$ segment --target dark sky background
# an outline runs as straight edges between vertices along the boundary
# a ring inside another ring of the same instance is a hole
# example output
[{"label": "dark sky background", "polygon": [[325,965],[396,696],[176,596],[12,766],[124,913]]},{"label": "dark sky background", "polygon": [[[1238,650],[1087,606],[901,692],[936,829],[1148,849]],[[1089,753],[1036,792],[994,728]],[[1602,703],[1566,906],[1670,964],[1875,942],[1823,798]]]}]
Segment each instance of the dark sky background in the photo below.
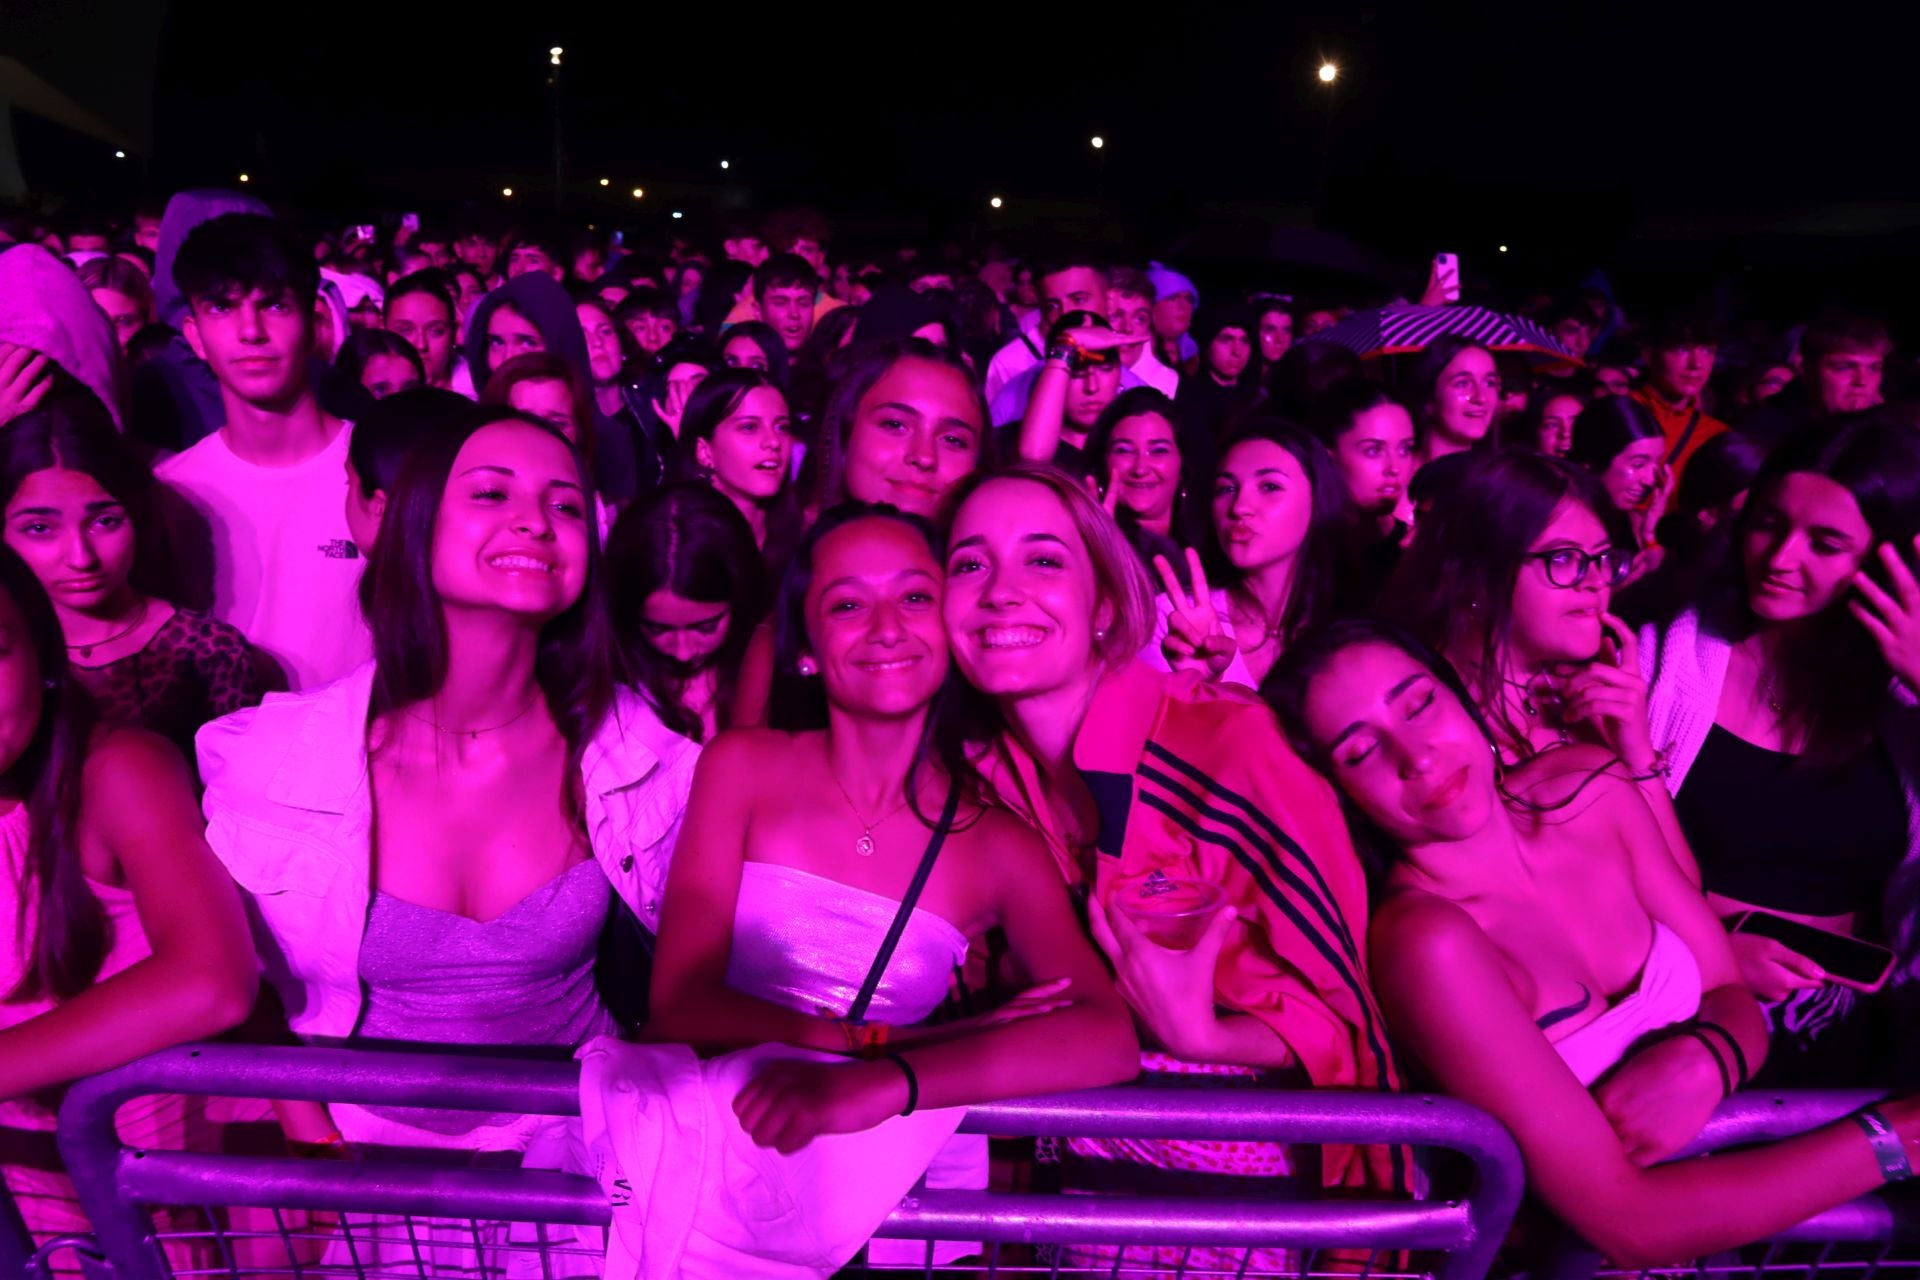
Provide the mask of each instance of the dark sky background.
[{"label": "dark sky background", "polygon": [[[1746,257],[1806,273],[1872,253],[1912,255],[1909,203],[1920,202],[1910,52],[1895,20],[1852,5],[1775,20],[1759,9],[1684,4],[1483,6],[1102,5],[1094,2],[954,5],[589,4],[555,0],[490,8],[426,2],[288,7],[189,1],[170,5],[158,55],[154,153],[145,177],[163,189],[254,173],[258,190],[315,211],[500,204],[499,187],[512,183],[518,208],[551,209],[552,115],[546,48],[564,45],[563,98],[570,214],[662,228],[670,206],[696,220],[717,206],[812,201],[835,215],[848,235],[983,237],[1099,218],[1131,247],[1157,247],[1193,227],[1291,217],[1352,235],[1406,264],[1446,247],[1501,269],[1561,275],[1600,261],[1736,271]],[[1322,57],[1343,69],[1330,94],[1313,77]]]}]

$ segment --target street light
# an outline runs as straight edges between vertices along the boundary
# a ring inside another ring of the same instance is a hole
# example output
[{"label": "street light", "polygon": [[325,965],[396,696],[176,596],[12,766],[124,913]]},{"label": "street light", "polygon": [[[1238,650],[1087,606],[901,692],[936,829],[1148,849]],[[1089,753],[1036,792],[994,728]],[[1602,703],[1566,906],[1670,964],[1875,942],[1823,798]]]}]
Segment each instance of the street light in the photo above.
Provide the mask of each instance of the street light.
[{"label": "street light", "polygon": [[1096,150],[1102,149],[1105,144],[1104,138],[1099,135],[1094,135],[1091,139],[1091,146]]},{"label": "street light", "polygon": [[562,46],[554,46],[549,49],[550,61],[551,65],[557,67],[561,65],[563,50]]},{"label": "street light", "polygon": [[113,156],[117,159],[124,160],[126,157],[124,150],[116,150]]},{"label": "street light", "polygon": [[504,198],[511,198],[514,194],[513,189],[510,187],[503,187],[501,193]]},{"label": "street light", "polygon": [[1324,84],[1331,84],[1338,78],[1339,70],[1337,65],[1329,61],[1321,64],[1317,72],[1319,81]]},{"label": "street light", "polygon": [[1000,196],[995,196],[990,199],[990,207],[994,209],[999,209],[1003,207],[1003,200]]},{"label": "street light", "polygon": [[238,181],[243,184],[250,183],[250,175],[244,172],[243,172],[238,175]]},{"label": "street light", "polygon": [[637,187],[632,189],[632,198],[636,200],[644,198],[644,188]]},{"label": "street light", "polygon": [[719,161],[719,166],[722,170],[726,170],[730,169],[730,161],[724,158]]},{"label": "street light", "polygon": [[671,214],[672,219],[679,220],[683,218],[683,212],[679,210],[674,210]]},{"label": "street light", "polygon": [[1504,244],[1498,245],[1498,252],[1503,253],[1503,254],[1508,252],[1508,246]]},{"label": "street light", "polygon": [[599,181],[599,186],[605,188],[610,186],[610,178],[602,177]]}]

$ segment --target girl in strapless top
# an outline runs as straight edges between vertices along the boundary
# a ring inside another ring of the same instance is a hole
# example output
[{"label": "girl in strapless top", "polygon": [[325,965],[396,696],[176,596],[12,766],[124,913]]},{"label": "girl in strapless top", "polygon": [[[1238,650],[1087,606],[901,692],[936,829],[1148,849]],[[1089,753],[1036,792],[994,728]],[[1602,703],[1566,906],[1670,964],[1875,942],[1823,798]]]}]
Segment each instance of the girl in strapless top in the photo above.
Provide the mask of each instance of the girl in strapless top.
[{"label": "girl in strapless top", "polygon": [[[865,1058],[844,1063],[786,1059],[769,1064],[737,1095],[733,1109],[756,1144],[793,1152],[821,1134],[862,1132],[915,1107],[944,1107],[1118,1082],[1135,1074],[1138,1051],[1129,1016],[1084,934],[1039,837],[1005,812],[984,808],[944,702],[950,663],[941,621],[941,573],[925,523],[889,507],[848,504],[824,514],[797,548],[776,607],[772,728],[723,732],[704,752],[667,883],[652,984],[649,1038],[717,1053],[771,1042]],[[928,1028],[973,937],[1000,927],[1031,989],[994,1013]],[[876,971],[876,960],[897,920],[897,944]],[[947,825],[934,816],[958,808]]]},{"label": "girl in strapless top", "polygon": [[1374,977],[1389,1023],[1443,1090],[1489,1112],[1515,1136],[1542,1201],[1616,1261],[1636,1268],[1672,1262],[1755,1241],[1877,1186],[1888,1164],[1864,1128],[1920,1151],[1920,1110],[1909,1100],[1771,1147],[1705,1160],[1658,1165],[1695,1137],[1716,1104],[1758,1067],[1766,1048],[1765,1024],[1737,969],[1726,934],[1698,889],[1681,873],[1636,785],[1602,749],[1579,745],[1546,752],[1502,777],[1495,742],[1454,671],[1405,632],[1376,622],[1340,623],[1289,651],[1265,689],[1300,747],[1345,793],[1362,842],[1385,855],[1387,894],[1369,931]]}]

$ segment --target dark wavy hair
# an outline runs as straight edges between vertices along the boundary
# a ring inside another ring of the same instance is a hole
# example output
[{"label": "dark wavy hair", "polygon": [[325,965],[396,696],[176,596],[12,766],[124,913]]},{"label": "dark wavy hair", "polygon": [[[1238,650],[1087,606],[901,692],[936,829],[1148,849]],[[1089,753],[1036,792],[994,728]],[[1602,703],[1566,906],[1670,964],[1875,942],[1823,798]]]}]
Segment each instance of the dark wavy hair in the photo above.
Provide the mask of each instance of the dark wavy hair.
[{"label": "dark wavy hair", "polygon": [[[1572,503],[1591,511],[1621,548],[1634,545],[1597,479],[1580,467],[1524,449],[1511,448],[1473,455],[1462,466],[1457,483],[1438,495],[1381,594],[1380,613],[1459,665],[1462,677],[1484,707],[1502,678],[1502,656],[1510,640],[1514,589],[1531,547],[1565,504]],[[1496,727],[1518,744],[1528,740],[1522,727],[1501,722]]]},{"label": "dark wavy hair", "polygon": [[[1408,402],[1414,416],[1418,442],[1422,448],[1433,427],[1433,405],[1439,389],[1439,382],[1447,367],[1462,353],[1471,349],[1484,350],[1492,359],[1494,354],[1483,342],[1458,334],[1444,334],[1425,347],[1414,360],[1409,376],[1410,394]],[[1490,414],[1488,433],[1471,448],[1477,453],[1497,446],[1495,414]]]},{"label": "dark wavy hair", "polygon": [[[1877,409],[1816,420],[1776,447],[1756,476],[1717,574],[1704,590],[1699,609],[1703,628],[1733,643],[1751,635],[1759,625],[1748,604],[1743,547],[1773,491],[1791,474],[1819,475],[1841,486],[1853,497],[1875,540],[1862,565],[1874,582],[1892,592],[1876,551],[1881,544],[1893,544],[1912,566],[1910,551],[1920,530],[1920,437],[1893,412]],[[1783,723],[1804,735],[1808,758],[1827,763],[1845,759],[1871,741],[1877,720],[1892,698],[1892,674],[1876,643],[1846,608],[1847,593],[1804,628],[1795,628],[1782,650],[1777,687]]]},{"label": "dark wavy hair", "polygon": [[[1194,501],[1189,495],[1198,489],[1204,490],[1212,478],[1196,478],[1189,473],[1186,451],[1183,444],[1188,435],[1184,416],[1173,399],[1156,389],[1142,386],[1122,390],[1100,415],[1090,429],[1083,449],[1090,473],[1104,485],[1110,471],[1105,461],[1114,430],[1121,421],[1149,414],[1161,417],[1171,425],[1176,446],[1180,451],[1180,468],[1177,493],[1171,514],[1170,535],[1185,546],[1197,543],[1201,523],[1195,516],[1207,508],[1205,500]],[[1132,537],[1137,523],[1123,506],[1117,517]]]},{"label": "dark wavy hair", "polygon": [[9,1003],[65,999],[92,985],[113,942],[105,914],[85,879],[77,840],[84,768],[95,718],[92,700],[71,673],[60,623],[43,588],[27,564],[10,549],[0,545],[0,592],[12,601],[24,624],[22,643],[30,647],[37,667],[40,710],[35,732],[19,756],[4,766],[5,780],[27,807],[29,832],[21,878],[13,885],[16,932],[34,940],[19,980],[0,1000]]},{"label": "dark wavy hair", "polygon": [[[404,461],[391,492],[360,596],[372,632],[375,667],[370,714],[385,715],[435,696],[446,680],[449,658],[444,612],[430,573],[437,520],[459,451],[478,432],[497,423],[515,423],[537,430],[564,444],[578,469],[587,521],[593,510],[592,475],[577,447],[549,423],[511,410],[482,406],[464,424],[424,440]],[[613,647],[606,611],[599,539],[588,528],[586,581],[579,600],[541,629],[534,670],[550,712],[569,747],[572,778],[586,745],[612,706]]]},{"label": "dark wavy hair", "polygon": [[159,594],[168,561],[162,527],[155,517],[155,483],[151,470],[114,426],[113,421],[95,397],[76,393],[54,396],[34,410],[8,423],[0,434],[0,511],[10,504],[24,481],[35,472],[57,468],[86,474],[124,509],[135,533],[135,558],[129,578],[133,588],[143,594]]},{"label": "dark wavy hair", "polygon": [[1664,433],[1649,407],[1632,397],[1607,397],[1587,405],[1580,413],[1567,459],[1590,470],[1597,476],[1603,475],[1617,456],[1633,443],[1643,439],[1664,439]]},{"label": "dark wavy hair", "polygon": [[[1280,624],[1281,650],[1334,615],[1343,582],[1355,571],[1351,563],[1355,518],[1347,487],[1324,446],[1303,427],[1276,417],[1255,417],[1244,422],[1223,445],[1220,455],[1222,465],[1234,446],[1256,440],[1271,442],[1293,457],[1305,475],[1311,491],[1311,516],[1297,559]],[[1210,580],[1230,588],[1244,578],[1219,544],[1217,529],[1209,518],[1205,548]],[[1211,513],[1213,488],[1217,477],[1207,477],[1204,487],[1207,510]]]},{"label": "dark wavy hair", "polygon": [[808,450],[801,481],[810,508],[824,510],[849,500],[845,489],[846,453],[848,439],[862,399],[901,359],[916,358],[947,367],[965,375],[980,422],[979,449],[976,470],[990,470],[997,460],[991,415],[978,379],[960,356],[926,341],[912,337],[856,344],[842,352],[844,359],[833,372],[834,384],[826,404],[815,444]]},{"label": "dark wavy hair", "polygon": [[[1372,618],[1351,618],[1330,623],[1284,648],[1259,688],[1260,696],[1271,707],[1299,757],[1330,780],[1336,780],[1334,762],[1308,729],[1306,706],[1311,684],[1335,657],[1358,644],[1377,643],[1397,648],[1425,668],[1458,699],[1492,746],[1496,740],[1480,707],[1453,666],[1410,631],[1395,624]],[[1404,852],[1334,782],[1356,847],[1374,887]]]},{"label": "dark wavy hair", "polygon": [[[926,541],[937,569],[943,557],[942,540],[930,521],[887,504],[845,502],[821,513],[800,541],[780,582],[773,612],[774,661],[767,719],[770,727],[792,733],[827,728],[828,706],[823,677],[800,675],[799,660],[812,646],[807,627],[806,598],[813,579],[813,560],[821,540],[836,530],[864,519],[885,519],[905,525]],[[980,781],[966,749],[968,741],[978,741],[970,696],[956,665],[950,664],[947,676],[930,709],[905,782],[910,809],[921,823],[931,829],[935,819],[922,811],[917,800],[918,781],[929,763],[937,763],[964,795],[979,795]]]},{"label": "dark wavy hair", "polygon": [[[681,687],[686,680],[709,668],[716,672],[716,722],[727,723],[742,659],[752,634],[768,608],[766,568],[745,519],[730,500],[705,483],[679,483],[658,489],[624,511],[609,536],[605,557],[611,578],[612,625],[625,681],[640,691],[668,727],[697,742],[703,739],[702,718],[681,704]],[[647,639],[641,621],[647,599],[662,589],[688,600],[729,608],[727,637],[702,668],[691,670],[660,653]]]},{"label": "dark wavy hair", "polygon": [[725,347],[737,338],[747,339],[759,349],[767,362],[766,374],[774,386],[785,394],[791,382],[791,359],[783,341],[771,326],[761,321],[746,321],[729,326],[717,339],[725,365]]}]

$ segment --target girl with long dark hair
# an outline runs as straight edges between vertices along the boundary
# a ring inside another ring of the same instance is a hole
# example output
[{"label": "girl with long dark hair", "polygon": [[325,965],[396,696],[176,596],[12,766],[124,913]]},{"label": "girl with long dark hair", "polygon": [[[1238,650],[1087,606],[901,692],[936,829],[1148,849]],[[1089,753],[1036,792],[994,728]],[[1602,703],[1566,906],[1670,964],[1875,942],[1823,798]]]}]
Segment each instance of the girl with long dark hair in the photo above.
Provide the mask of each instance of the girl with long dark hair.
[{"label": "girl with long dark hair", "polygon": [[1571,447],[1565,455],[1570,462],[1586,468],[1597,478],[1619,516],[1634,532],[1636,557],[1633,579],[1653,570],[1661,560],[1655,533],[1674,490],[1674,471],[1662,461],[1667,442],[1650,408],[1630,397],[1608,397],[1587,407],[1579,416]]},{"label": "girl with long dark hair", "polygon": [[[302,1038],[393,1043],[483,1045],[500,1052],[563,1053],[614,1025],[595,988],[595,953],[613,895],[652,929],[697,747],[666,729],[638,693],[614,689],[590,486],[575,448],[551,425],[509,411],[481,409],[468,424],[425,440],[403,464],[382,520],[363,599],[374,638],[374,662],[333,684],[215,721],[199,737],[211,845],[250,895],[273,945],[267,971]],[[518,1152],[554,1130],[542,1117],[337,1105],[332,1118],[346,1139],[380,1146]]]},{"label": "girl with long dark hair", "polygon": [[1151,387],[1137,387],[1122,391],[1097,419],[1087,437],[1085,453],[1089,473],[1102,494],[1103,502],[1125,529],[1146,564],[1156,555],[1167,555],[1193,540],[1199,503],[1190,502],[1181,441],[1184,435],[1179,412],[1170,398]]},{"label": "girl with long dark hair", "polygon": [[6,544],[29,565],[46,590],[61,628],[72,678],[92,695],[102,724],[147,729],[167,739],[191,762],[196,732],[208,721],[258,703],[267,691],[285,687],[276,665],[227,623],[171,604],[155,589],[165,539],[154,511],[152,475],[92,398],[67,395],[15,420],[0,437],[0,505]]},{"label": "girl with long dark hair", "polygon": [[708,741],[729,719],[742,656],[767,607],[766,565],[737,506],[706,484],[684,483],[661,488],[624,512],[615,526],[607,546],[613,628],[627,676],[670,728],[695,741]]},{"label": "girl with long dark hair", "polygon": [[[1908,561],[1920,529],[1920,444],[1905,425],[1878,414],[1822,423],[1779,445],[1755,479],[1721,573],[1694,608],[1642,633],[1653,738],[1664,754],[1665,778],[1714,907],[1726,917],[1757,908],[1842,934],[1886,939],[1896,947],[1903,984],[1920,954],[1920,924],[1916,926],[1913,817],[1920,748],[1911,696],[1920,676],[1911,641],[1918,599]],[[1734,948],[1747,982],[1768,1006],[1779,1083],[1832,1086],[1864,1079],[1876,1043],[1875,1002],[1831,981],[1813,961],[1768,938],[1736,932]]]},{"label": "girl with long dark hair", "polygon": [[790,550],[799,521],[791,483],[792,421],[784,395],[765,372],[750,368],[731,368],[705,379],[688,399],[678,443],[678,477],[704,480],[734,504],[753,531],[755,543],[771,558],[778,560]]},{"label": "girl with long dark hair", "polygon": [[[1346,488],[1321,445],[1301,429],[1272,418],[1247,422],[1223,456],[1211,484],[1211,537],[1206,557],[1189,553],[1185,584],[1164,556],[1154,564],[1165,589],[1155,602],[1160,621],[1141,656],[1161,669],[1200,670],[1208,677],[1255,689],[1284,646],[1331,615],[1353,522]],[[1209,589],[1202,561],[1210,561],[1219,589]]]},{"label": "girl with long dark hair", "polygon": [[[55,609],[32,571],[14,552],[0,553],[0,765],[0,1173],[36,1237],[88,1229],[53,1145],[54,1118],[43,1091],[167,1047],[219,1033],[245,1018],[254,1000],[257,965],[238,894],[207,846],[185,762],[163,739],[140,731],[95,729],[90,700],[68,665],[66,643]],[[199,1102],[164,1096],[122,1110],[121,1134],[130,1143],[178,1149],[203,1107]]]},{"label": "girl with long dark hair", "polygon": [[[1019,820],[985,802],[967,758],[941,617],[941,567],[926,522],[891,509],[852,504],[823,513],[796,550],[775,611],[777,664],[772,728],[728,731],[707,748],[669,880],[653,980],[650,1038],[712,1050],[753,1050],[759,1058],[745,1087],[715,1096],[713,1111],[738,1122],[752,1142],[791,1153],[823,1134],[858,1135],[876,1157],[856,1186],[827,1188],[842,1219],[865,1191],[882,1214],[926,1170],[958,1118],[893,1120],[914,1111],[1116,1082],[1133,1074],[1138,1052],[1123,1003],[1081,930],[1039,838]],[[1002,929],[1027,991],[996,1011],[928,1027],[973,939]],[[766,1051],[769,1045],[838,1053],[865,1049],[866,1062]],[[700,1070],[707,1079],[730,1073],[711,1061]],[[983,1150],[971,1182],[985,1186]]]},{"label": "girl with long dark hair", "polygon": [[1300,750],[1339,786],[1365,840],[1384,858],[1384,887],[1369,934],[1374,979],[1395,1032],[1440,1089],[1488,1112],[1516,1138],[1533,1193],[1615,1263],[1633,1269],[1662,1266],[1756,1241],[1879,1186],[1889,1175],[1862,1128],[1878,1123],[1920,1156],[1920,1109],[1910,1097],[1775,1145],[1661,1164],[1695,1137],[1724,1095],[1743,1083],[1765,1054],[1764,1027],[1712,910],[1664,850],[1657,825],[1634,786],[1606,772],[1607,753],[1583,745],[1503,771],[1499,743],[1446,663],[1405,633],[1373,623],[1340,623],[1286,654],[1268,689]]}]

